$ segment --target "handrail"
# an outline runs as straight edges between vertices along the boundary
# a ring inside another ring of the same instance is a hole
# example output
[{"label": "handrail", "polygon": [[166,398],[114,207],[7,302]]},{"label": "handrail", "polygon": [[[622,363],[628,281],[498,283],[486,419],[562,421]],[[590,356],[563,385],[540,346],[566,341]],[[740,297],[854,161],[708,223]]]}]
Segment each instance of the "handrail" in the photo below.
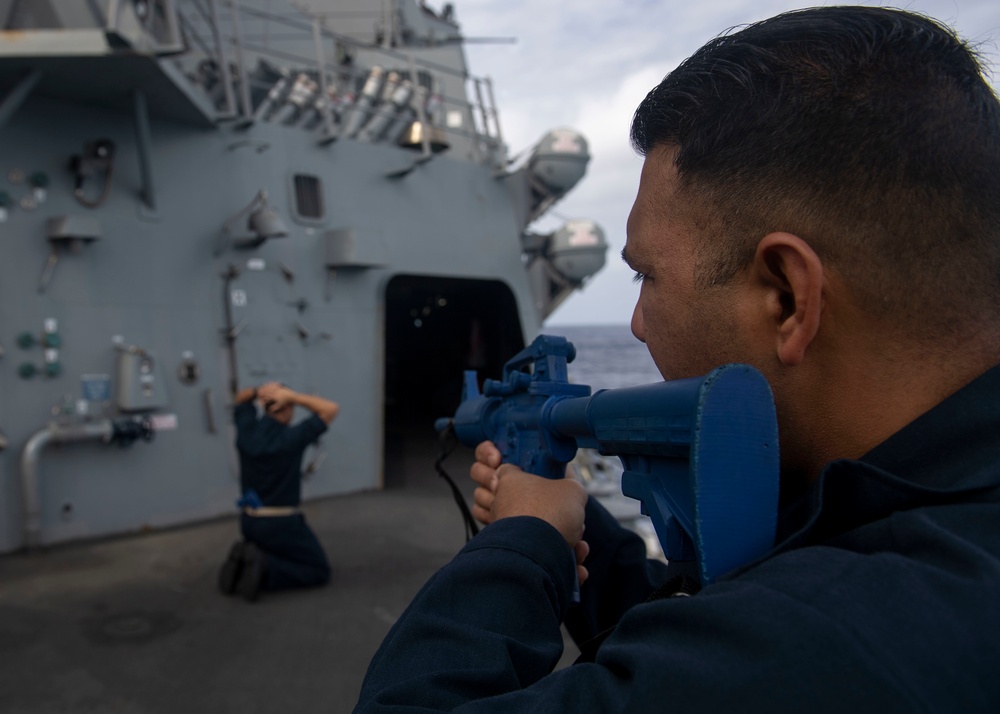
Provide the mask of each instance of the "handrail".
[{"label": "handrail", "polygon": [[[242,0],[151,0],[166,13],[161,22],[164,33],[186,37],[186,53],[170,43],[170,56],[160,62],[177,64],[198,88],[210,94],[214,112],[200,105],[199,110],[215,122],[238,120],[241,127],[257,121],[262,102],[279,100],[288,103],[292,82],[280,88],[249,64],[257,58],[270,62],[276,71],[296,76],[303,73],[321,88],[325,83],[330,91],[310,95],[309,117],[297,125],[310,132],[320,125],[325,144],[338,138],[331,111],[340,112],[350,106],[352,96],[374,66],[402,73],[415,87],[405,111],[400,110],[393,131],[410,116],[419,124],[427,123],[470,148],[471,160],[506,166],[505,151],[490,79],[470,74],[457,55],[452,66],[420,57],[422,46],[385,47],[322,27],[324,18],[343,16],[339,13],[315,13],[298,10],[295,16],[246,7]],[[132,8],[125,0],[107,0],[104,31],[129,30],[132,20],[121,15]],[[17,95],[10,93],[0,99],[0,124]],[[157,51],[153,36],[142,41],[154,44],[138,48],[138,52]],[[457,124],[443,119],[456,109],[463,119]],[[286,38],[274,46],[267,39],[275,36]],[[254,36],[264,37],[264,45],[247,40]],[[326,41],[335,44],[334,51],[329,51]],[[248,21],[244,34],[241,18]],[[171,73],[172,80],[179,80],[177,73]],[[262,100],[260,89],[269,97]],[[424,139],[431,132],[420,132]]]},{"label": "handrail", "polygon": [[[322,42],[332,40],[346,48],[366,52],[377,63],[396,63],[400,66],[412,68],[462,79],[464,96],[445,95],[440,97],[442,104],[459,108],[470,121],[469,127],[446,127],[449,133],[471,139],[478,157],[484,158],[478,142],[485,142],[487,158],[502,144],[498,115],[489,78],[476,76],[456,68],[413,56],[411,52],[360,41],[348,35],[332,31],[323,26],[323,18],[336,14],[321,12],[293,17],[286,15],[242,6],[239,0],[208,0],[212,17],[207,16],[199,2],[191,3],[197,12],[185,18],[185,27],[190,32],[192,44],[218,65],[225,96],[224,114],[232,116],[236,109],[233,93],[234,85],[239,85],[241,112],[248,119],[253,118],[256,107],[249,106],[249,85],[261,87],[251,75],[243,57],[244,52],[295,65],[299,68],[318,70],[322,81],[326,81],[325,73],[350,77],[355,81],[365,76],[369,68],[340,65],[324,57]],[[304,47],[311,47],[314,57],[271,46],[263,46],[248,40],[255,35],[244,33],[237,15],[269,23],[265,37],[276,37],[269,24],[278,24],[278,36],[286,40],[301,37]],[[221,3],[228,11],[233,29],[227,33],[222,30],[222,20],[216,8]],[[479,98],[474,101],[469,92],[470,81]],[[203,35],[207,32],[213,33],[215,42],[205,41]],[[491,90],[484,94],[478,88],[485,83]],[[227,54],[236,54],[232,66]],[[215,54],[204,50],[215,45]],[[481,127],[476,120],[477,115],[482,118]],[[236,77],[232,77],[231,66],[235,68]],[[233,53],[227,53],[225,47],[232,48]],[[298,34],[290,35],[288,29]]]},{"label": "handrail", "polygon": [[[352,46],[395,58],[402,63],[406,63],[407,53],[380,45],[363,43],[347,35],[334,32],[322,26],[321,21],[321,32],[328,37],[344,42]],[[305,22],[301,22],[276,14],[249,8],[240,8],[244,14],[260,19],[275,20],[287,26],[300,30],[305,34],[312,34],[311,25]],[[461,72],[450,67],[426,60],[419,60],[417,65],[443,73],[462,78],[468,78],[472,77],[466,72]]]}]

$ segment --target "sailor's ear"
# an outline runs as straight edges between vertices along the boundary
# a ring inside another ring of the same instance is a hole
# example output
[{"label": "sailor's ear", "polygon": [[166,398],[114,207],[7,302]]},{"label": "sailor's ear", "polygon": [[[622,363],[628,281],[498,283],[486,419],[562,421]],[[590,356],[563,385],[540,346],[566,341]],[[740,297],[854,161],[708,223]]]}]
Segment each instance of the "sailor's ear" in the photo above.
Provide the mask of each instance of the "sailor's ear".
[{"label": "sailor's ear", "polygon": [[776,353],[783,365],[792,366],[800,364],[805,357],[807,349],[818,334],[823,306],[824,271],[822,261],[806,241],[793,234],[776,231],[765,236],[758,244],[754,258],[754,272],[764,287],[766,316],[773,331]]}]

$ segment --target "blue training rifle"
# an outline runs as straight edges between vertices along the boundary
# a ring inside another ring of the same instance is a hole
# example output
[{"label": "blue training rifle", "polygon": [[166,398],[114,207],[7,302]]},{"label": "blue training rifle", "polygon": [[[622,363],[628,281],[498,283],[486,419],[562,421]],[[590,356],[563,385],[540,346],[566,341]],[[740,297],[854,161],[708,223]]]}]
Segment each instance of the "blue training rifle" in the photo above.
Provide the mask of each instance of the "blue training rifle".
[{"label": "blue training rifle", "polygon": [[650,517],[666,557],[672,561],[697,561],[699,580],[706,586],[722,574],[764,555],[773,547],[777,514],[779,467],[777,423],[771,389],[762,375],[751,366],[736,363],[720,367],[703,376],[598,392],[591,396],[589,386],[569,383],[566,365],[575,358],[575,347],[564,338],[542,335],[504,365],[502,380],[486,379],[480,395],[476,371],[465,371],[463,399],[453,419],[438,419],[435,425],[440,432],[452,426],[459,441],[473,447],[488,439],[498,447],[505,463],[513,463],[526,472],[549,478],[562,478],[578,448],[593,448],[602,454],[619,456],[623,465],[622,493],[642,503],[642,512]]}]

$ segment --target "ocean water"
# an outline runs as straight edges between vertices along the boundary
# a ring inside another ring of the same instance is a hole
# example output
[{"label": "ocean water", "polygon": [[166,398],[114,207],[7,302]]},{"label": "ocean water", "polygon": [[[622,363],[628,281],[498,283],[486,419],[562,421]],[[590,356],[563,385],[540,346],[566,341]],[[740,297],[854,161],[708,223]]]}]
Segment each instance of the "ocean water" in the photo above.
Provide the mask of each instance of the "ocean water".
[{"label": "ocean water", "polygon": [[663,381],[645,346],[632,335],[629,324],[618,325],[574,326],[549,326],[542,329],[542,334],[561,336],[573,343],[576,349],[576,359],[567,366],[571,382],[590,385],[592,390],[620,388]]}]

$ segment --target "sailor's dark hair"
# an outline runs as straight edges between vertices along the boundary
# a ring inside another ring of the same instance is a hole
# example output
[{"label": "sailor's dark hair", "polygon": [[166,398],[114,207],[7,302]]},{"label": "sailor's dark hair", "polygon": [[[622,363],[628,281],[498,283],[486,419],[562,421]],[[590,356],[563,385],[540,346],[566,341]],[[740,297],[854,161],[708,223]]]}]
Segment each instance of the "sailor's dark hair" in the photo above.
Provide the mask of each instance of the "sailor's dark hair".
[{"label": "sailor's dark hair", "polygon": [[1000,314],[1000,103],[985,79],[977,53],[940,22],[912,12],[880,7],[828,7],[793,11],[732,31],[707,43],[652,90],[637,109],[631,128],[632,145],[644,156],[658,146],[674,146],[681,190],[696,206],[706,233],[722,238],[706,245],[698,279],[704,284],[725,284],[750,260],[758,240],[772,230],[801,235],[875,313],[908,323],[913,333],[931,337],[956,318]]}]

